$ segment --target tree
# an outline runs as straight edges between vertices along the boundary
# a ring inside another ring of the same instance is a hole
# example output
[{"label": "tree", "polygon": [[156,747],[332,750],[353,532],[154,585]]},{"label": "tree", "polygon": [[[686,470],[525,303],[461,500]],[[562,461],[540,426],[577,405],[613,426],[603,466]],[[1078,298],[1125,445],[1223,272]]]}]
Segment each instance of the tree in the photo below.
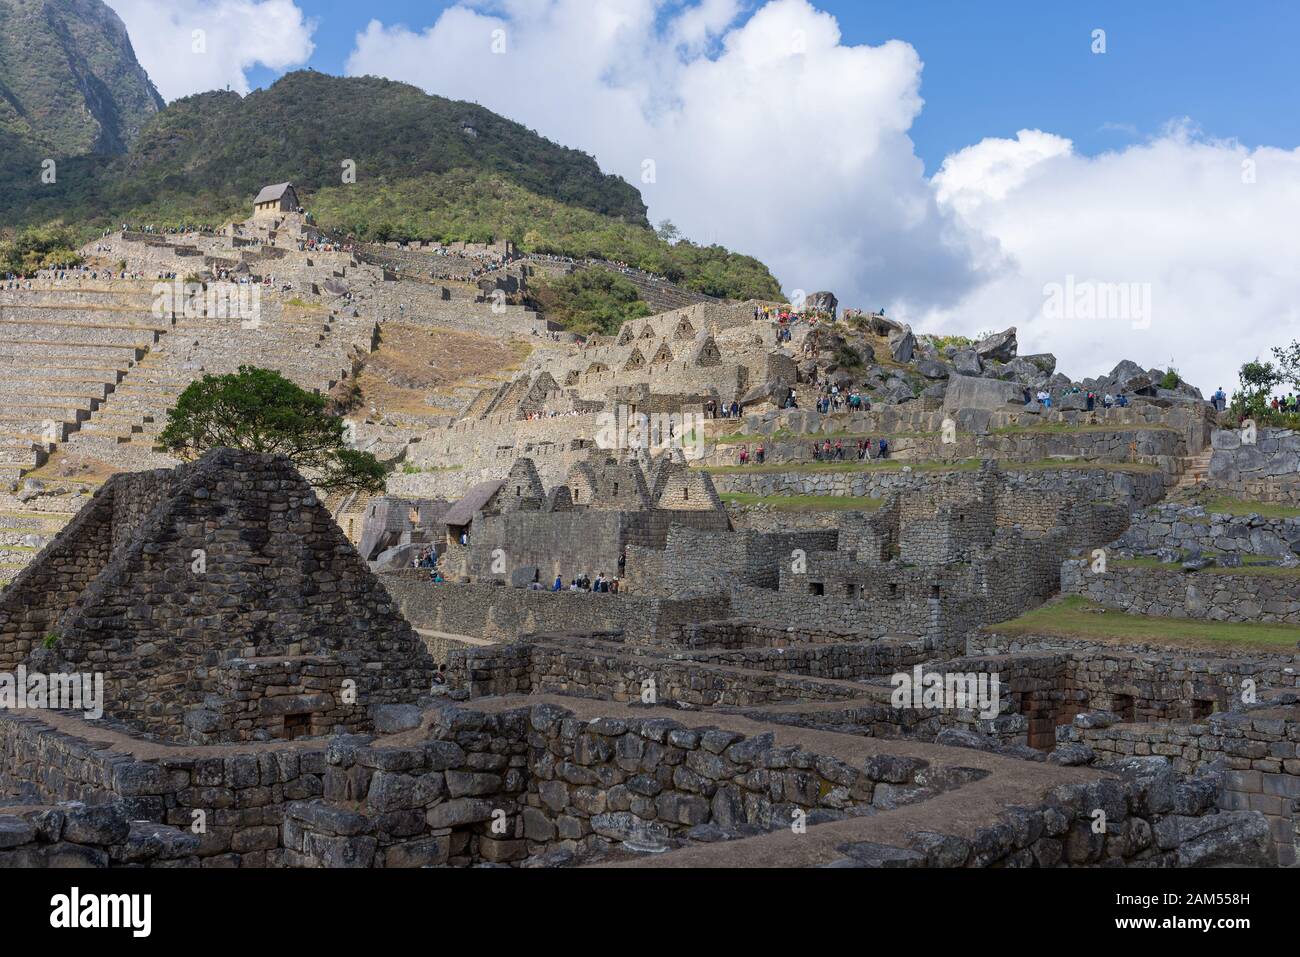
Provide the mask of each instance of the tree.
[{"label": "tree", "polygon": [[1233,402],[1233,411],[1239,416],[1246,415],[1257,418],[1266,417],[1269,412],[1268,401],[1272,391],[1285,377],[1271,362],[1263,362],[1257,359],[1242,365],[1239,371],[1240,389]]},{"label": "tree", "polygon": [[670,220],[665,219],[656,227],[656,232],[660,240],[670,244],[679,239],[681,235],[677,227]]},{"label": "tree", "polygon": [[1300,389],[1300,341],[1292,341],[1287,347],[1274,347],[1272,351],[1279,364],[1276,373],[1276,384],[1287,382]]},{"label": "tree", "polygon": [[382,492],[386,469],[372,454],[346,448],[344,420],[327,414],[325,397],[308,392],[274,371],[242,365],[237,374],[207,375],[187,387],[168,416],[168,423],[158,439],[164,448],[189,460],[215,448],[225,447],[248,452],[286,455],[313,484],[328,491]]}]

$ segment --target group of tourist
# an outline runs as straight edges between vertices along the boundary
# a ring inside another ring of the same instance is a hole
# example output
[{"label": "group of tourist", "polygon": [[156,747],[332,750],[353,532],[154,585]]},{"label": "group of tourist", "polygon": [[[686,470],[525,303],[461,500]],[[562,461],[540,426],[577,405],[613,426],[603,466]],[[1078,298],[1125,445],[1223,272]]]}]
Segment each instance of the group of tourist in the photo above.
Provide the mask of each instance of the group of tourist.
[{"label": "group of tourist", "polygon": [[845,409],[852,411],[871,411],[870,399],[855,388],[846,393],[839,389],[838,385],[826,384],[816,404],[817,412],[824,414],[841,411]]},{"label": "group of tourist", "polygon": [[857,460],[862,461],[877,459],[888,459],[890,450],[888,438],[868,439],[859,440],[850,450],[845,448],[842,440],[837,439],[833,445],[828,438],[819,443],[815,442],[811,444],[811,456],[814,461],[846,461],[850,452],[855,453]]},{"label": "group of tourist", "polygon": [[428,546],[417,553],[412,560],[412,567],[416,569],[428,569],[430,581],[434,583],[444,583],[445,581],[438,567],[438,556],[433,546]]},{"label": "group of tourist", "polygon": [[564,583],[562,577],[557,575],[552,587],[551,592],[569,591],[573,592],[608,593],[615,594],[619,593],[620,581],[618,577],[607,578],[600,572],[593,581],[588,574],[574,577],[566,587]]},{"label": "group of tourist", "polygon": [[721,418],[725,419],[741,417],[744,407],[738,402],[733,400],[731,403],[721,402],[711,399],[705,403],[705,417],[714,419]]},{"label": "group of tourist", "polygon": [[[218,229],[209,225],[187,224],[171,227],[158,227],[153,224],[141,225],[134,225],[123,223],[120,228],[122,233],[158,234],[163,235],[179,235],[194,234],[215,235]],[[111,230],[105,230],[102,236],[106,237],[110,234]]]},{"label": "group of tourist", "polygon": [[298,252],[328,253],[341,252],[350,254],[353,250],[353,245],[326,239],[311,239],[298,241]]},{"label": "group of tourist", "polygon": [[[745,467],[751,463],[751,456],[748,444],[742,444],[738,453],[738,464]],[[761,465],[765,462],[766,452],[765,446],[761,442],[757,447],[753,456],[753,460],[756,464]]]},{"label": "group of tourist", "polygon": [[544,409],[540,411],[534,411],[526,413],[525,418],[526,421],[538,421],[563,417],[572,417],[584,414],[577,410],[571,410],[562,412],[553,410]]},{"label": "group of tourist", "polygon": [[[1106,409],[1117,407],[1121,408],[1129,406],[1129,399],[1126,392],[1121,389],[1116,397],[1109,392],[1099,396],[1096,392],[1089,390],[1085,393],[1079,386],[1074,386],[1062,392],[1062,396],[1084,394],[1086,411],[1094,411],[1099,404]],[[1049,390],[1039,389],[1035,394],[1029,386],[1023,386],[1022,397],[1026,405],[1036,401],[1039,405],[1046,409],[1053,408],[1053,395]]]},{"label": "group of tourist", "polygon": [[1270,406],[1273,411],[1285,414],[1295,414],[1300,413],[1300,398],[1293,394],[1289,393],[1281,398],[1275,397],[1271,399]]}]

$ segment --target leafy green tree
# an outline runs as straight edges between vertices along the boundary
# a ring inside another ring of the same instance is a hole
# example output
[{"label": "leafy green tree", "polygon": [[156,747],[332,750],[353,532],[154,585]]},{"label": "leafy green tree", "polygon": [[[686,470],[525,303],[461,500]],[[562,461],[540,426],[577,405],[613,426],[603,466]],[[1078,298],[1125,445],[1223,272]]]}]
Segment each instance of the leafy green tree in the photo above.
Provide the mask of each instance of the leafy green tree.
[{"label": "leafy green tree", "polygon": [[534,284],[530,291],[530,303],[545,314],[547,318],[570,330],[583,334],[599,333],[609,335],[615,334],[624,322],[651,314],[650,306],[640,298],[638,289],[622,276],[601,269],[585,269],[552,281]]},{"label": "leafy green tree", "polygon": [[206,375],[186,388],[178,400],[159,439],[160,445],[184,458],[195,459],[211,449],[225,447],[247,452],[285,454],[314,485],[329,491],[382,492],[386,469],[373,455],[345,447],[345,421],[326,412],[326,398],[309,392],[274,371],[241,365],[238,374]]},{"label": "leafy green tree", "polygon": [[75,232],[58,222],[42,226],[28,228],[19,232],[11,239],[0,242],[0,273],[28,273],[43,268],[73,267],[82,261],[76,248],[79,244]]},{"label": "leafy green tree", "polygon": [[1269,397],[1273,389],[1284,380],[1283,375],[1273,363],[1256,359],[1243,364],[1239,371],[1240,388],[1232,403],[1232,412],[1239,417],[1246,416],[1258,419],[1266,419],[1270,417]]}]

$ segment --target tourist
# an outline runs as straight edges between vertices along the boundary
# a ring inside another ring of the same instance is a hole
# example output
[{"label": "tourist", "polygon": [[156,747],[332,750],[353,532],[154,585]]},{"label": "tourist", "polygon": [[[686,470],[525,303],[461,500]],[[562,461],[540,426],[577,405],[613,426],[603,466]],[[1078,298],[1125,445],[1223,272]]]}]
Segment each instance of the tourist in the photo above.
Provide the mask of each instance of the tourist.
[{"label": "tourist", "polygon": [[559,592],[563,590],[563,584],[561,576],[557,574],[552,590],[554,592]]},{"label": "tourist", "polygon": [[763,465],[765,458],[765,448],[761,442],[756,449],[756,460],[758,465]]}]

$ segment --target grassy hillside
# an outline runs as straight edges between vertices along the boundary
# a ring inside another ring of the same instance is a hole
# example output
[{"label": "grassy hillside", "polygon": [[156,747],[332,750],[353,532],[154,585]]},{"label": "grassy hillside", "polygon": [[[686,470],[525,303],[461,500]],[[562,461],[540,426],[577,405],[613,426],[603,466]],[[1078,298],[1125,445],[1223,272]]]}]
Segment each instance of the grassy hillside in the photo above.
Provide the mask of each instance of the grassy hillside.
[{"label": "grassy hillside", "polygon": [[489,171],[541,196],[638,225],[647,225],[640,193],[619,178],[603,174],[591,156],[555,144],[481,107],[428,95],[412,86],[376,78],[340,78],[303,70],[286,76],[270,87],[243,97],[231,92],[206,93],[176,100],[143,129],[128,155],[105,165],[93,162],[74,163],[54,187],[37,188],[19,183],[15,194],[0,198],[0,217],[12,222],[40,221],[60,215],[67,219],[89,219],[108,213],[120,217],[131,211],[156,212],[159,218],[215,217],[245,211],[261,185],[290,180],[308,193],[343,183],[345,160],[354,164],[356,185],[373,188],[454,170]]},{"label": "grassy hillside", "polygon": [[[592,156],[557,145],[479,106],[428,95],[412,86],[376,78],[340,78],[302,70],[244,98],[228,91],[197,95],[174,102],[145,127],[127,155],[110,161],[89,157],[61,162],[57,184],[41,184],[0,157],[0,225],[29,226],[58,221],[72,225],[84,239],[125,222],[172,226],[201,223],[214,225],[248,216],[256,190],[265,184],[291,180],[323,229],[363,239],[513,240],[522,250],[626,262],[715,296],[778,298],[779,286],[762,262],[720,248],[664,243],[649,226],[640,192],[620,178],[604,174]],[[344,182],[344,161],[355,163],[355,182]],[[599,309],[582,320],[597,327],[606,321]]]}]

